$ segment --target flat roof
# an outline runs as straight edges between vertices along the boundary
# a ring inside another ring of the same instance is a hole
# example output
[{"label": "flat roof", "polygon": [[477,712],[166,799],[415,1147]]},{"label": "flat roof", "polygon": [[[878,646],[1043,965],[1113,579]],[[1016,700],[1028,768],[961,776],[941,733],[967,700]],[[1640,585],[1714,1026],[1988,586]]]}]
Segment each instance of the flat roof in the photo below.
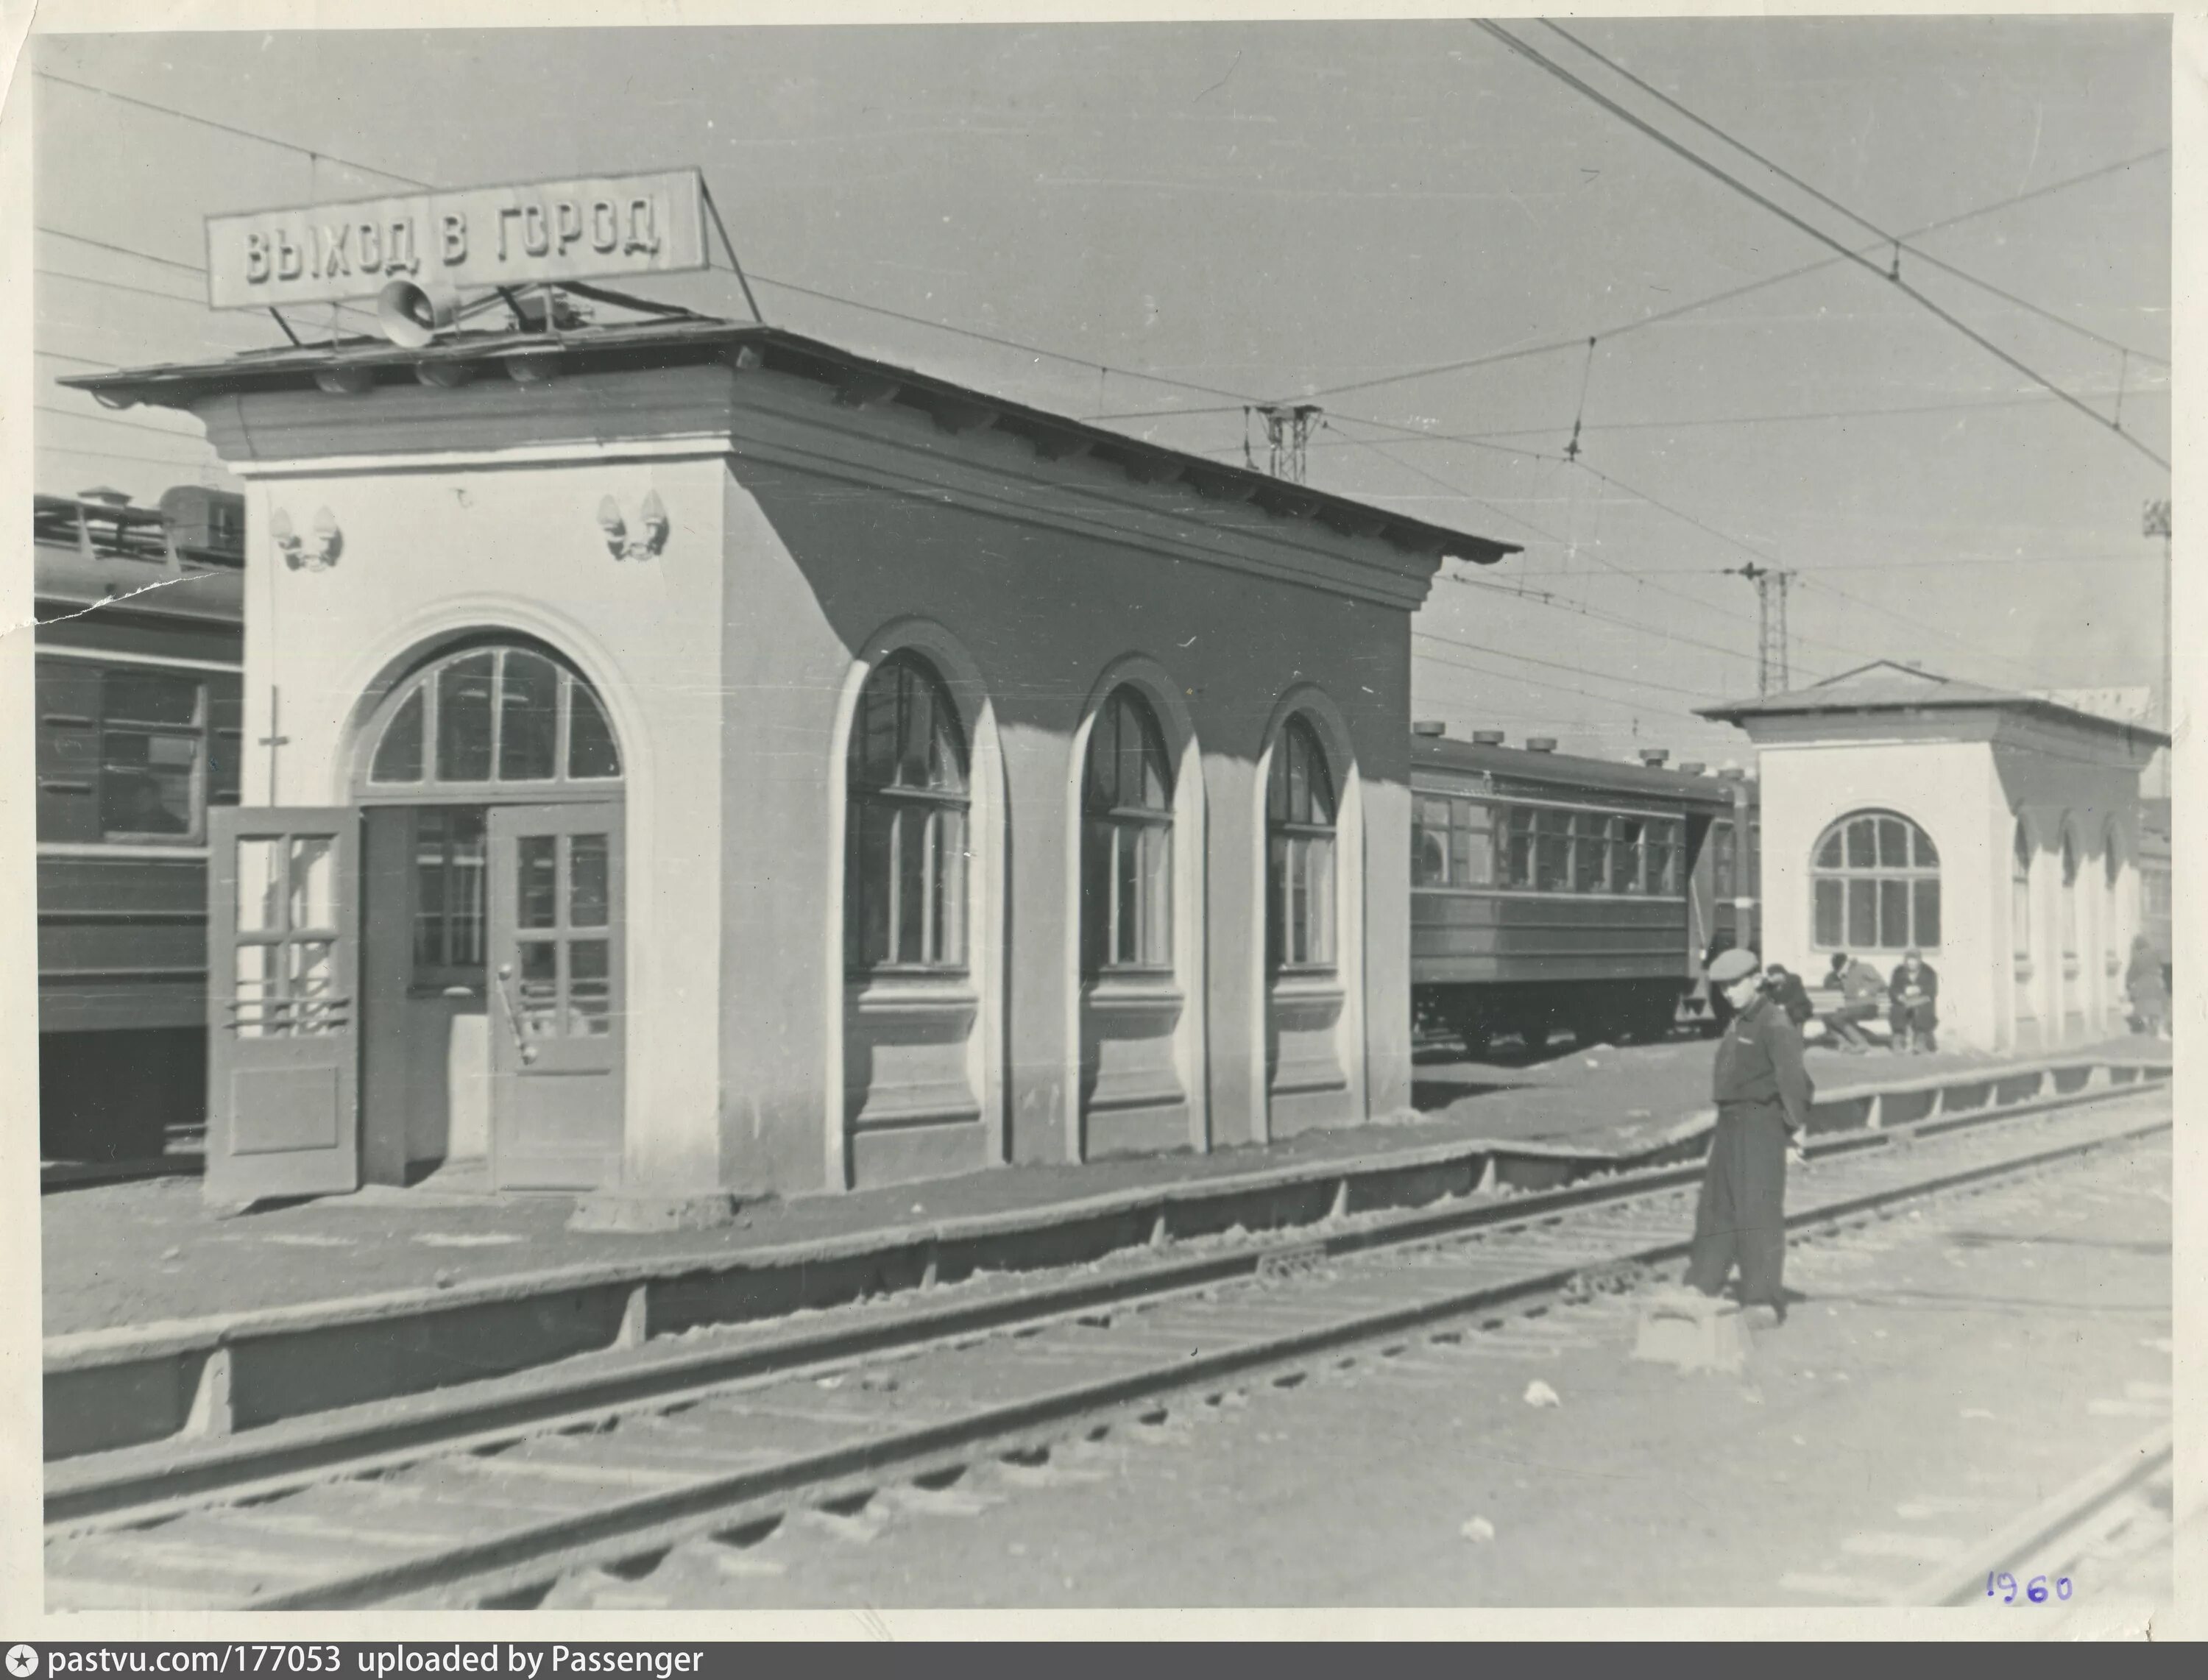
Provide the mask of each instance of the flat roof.
[{"label": "flat roof", "polygon": [[1348,537],[1384,539],[1404,552],[1492,565],[1522,546],[1441,525],[1264,473],[1149,442],[1082,420],[1029,407],[921,371],[889,363],[777,327],[674,312],[653,321],[586,325],[565,330],[461,331],[417,351],[369,336],[248,351],[212,361],[161,364],[60,379],[114,408],[145,404],[185,409],[212,394],[311,387],[334,369],[373,383],[412,381],[423,364],[484,363],[501,373],[519,363],[570,374],[722,361],[816,379],[874,401],[897,401],[924,409],[951,430],[987,424],[1029,437],[1047,455],[1094,453],[1151,482],[1185,479],[1202,493],[1253,501],[1272,512],[1317,517]]}]

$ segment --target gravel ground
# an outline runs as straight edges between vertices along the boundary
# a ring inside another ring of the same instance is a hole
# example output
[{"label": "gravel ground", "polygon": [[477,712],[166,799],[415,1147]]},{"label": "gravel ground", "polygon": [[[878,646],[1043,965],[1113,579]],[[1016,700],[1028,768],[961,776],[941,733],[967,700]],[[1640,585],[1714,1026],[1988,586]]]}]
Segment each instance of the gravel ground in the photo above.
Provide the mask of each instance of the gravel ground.
[{"label": "gravel ground", "polygon": [[[1687,1375],[1630,1359],[1636,1305],[1611,1298],[1473,1338],[1461,1351],[1428,1344],[1284,1391],[1261,1381],[1226,1407],[1184,1403],[1160,1429],[1124,1429],[1050,1473],[982,1467],[940,1496],[877,1499],[856,1515],[800,1517],[745,1548],[699,1541],[633,1581],[602,1576],[563,1585],[558,1605],[635,1608],[1185,1606],[1845,1606],[1909,1595],[1934,1571],[1969,1563],[1981,1539],[2169,1419],[2171,1370],[2170,1149],[2159,1140],[1794,1249],[1788,1282],[1803,1295],[1784,1327],[1761,1336],[1743,1376]],[[2070,1604],[1973,1605],[1953,1615],[2043,1619],[2045,1628],[2144,1629],[2149,1595],[2167,1589],[2166,1542],[2075,1566]],[[1527,1403],[1537,1381],[1560,1403]]]},{"label": "gravel ground", "polygon": [[[44,1325],[48,1335],[479,1279],[575,1263],[670,1255],[717,1255],[909,1223],[993,1213],[1149,1185],[1185,1183],[1254,1171],[1273,1163],[1351,1160],[1379,1151],[1495,1137],[1630,1152],[1707,1103],[1712,1046],[1684,1038],[1659,1046],[1553,1052],[1539,1061],[1506,1052],[1482,1063],[1425,1053],[1416,1067],[1417,1118],[1341,1131],[1307,1134],[1272,1147],[1059,1167],[1016,1167],[921,1185],[751,1203],[731,1228],[655,1238],[568,1232],[567,1197],[494,1198],[440,1191],[441,1179],[405,1192],[382,1188],[218,1221],[202,1207],[198,1183],[188,1178],[76,1188],[45,1195],[42,1203]],[[1851,1058],[1815,1050],[1810,1067],[1824,1089],[1989,1065],[1994,1059],[1965,1055]]]}]

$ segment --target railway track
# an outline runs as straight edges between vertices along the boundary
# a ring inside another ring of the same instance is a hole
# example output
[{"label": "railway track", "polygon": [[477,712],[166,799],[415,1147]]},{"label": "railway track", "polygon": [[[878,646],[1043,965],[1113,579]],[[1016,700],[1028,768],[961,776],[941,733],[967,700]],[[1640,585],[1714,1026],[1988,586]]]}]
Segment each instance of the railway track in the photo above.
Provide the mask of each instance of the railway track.
[{"label": "railway track", "polygon": [[[517,1413],[511,1394],[442,1395],[435,1424],[406,1435],[327,1436],[320,1457],[238,1437],[220,1449],[221,1475],[193,1480],[190,1454],[177,1455],[174,1477],[139,1472],[108,1483],[109,1494],[58,1502],[49,1493],[46,1569],[51,1607],[533,1607],[576,1575],[647,1571],[680,1545],[723,1548],[733,1557],[792,1514],[831,1522],[857,1518],[875,1498],[945,1500],[975,1468],[1040,1477],[1071,1473],[1097,1443],[1233,1403],[1238,1387],[1293,1386],[1335,1363],[1488,1335],[1592,1279],[1629,1276],[1683,1252],[1697,1169],[1675,1167],[1483,1207],[1376,1215],[1317,1238],[1244,1245],[1237,1252],[1160,1263],[1107,1281],[1027,1292],[1025,1310],[999,1299],[984,1319],[939,1310],[833,1358],[718,1376],[710,1350],[692,1350],[666,1380],[619,1396],[603,1382]],[[1921,1138],[1903,1131],[1837,1140],[1792,1187],[1790,1224],[1800,1236],[1877,1219],[1905,1202],[2014,1178],[2169,1129],[2168,1091],[2153,1089]]]}]

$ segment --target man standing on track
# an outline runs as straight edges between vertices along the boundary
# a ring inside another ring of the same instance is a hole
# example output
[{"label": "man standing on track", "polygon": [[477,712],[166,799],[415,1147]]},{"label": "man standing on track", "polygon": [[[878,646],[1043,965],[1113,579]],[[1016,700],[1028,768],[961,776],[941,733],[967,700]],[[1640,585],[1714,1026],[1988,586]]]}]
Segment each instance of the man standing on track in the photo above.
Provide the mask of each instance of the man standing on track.
[{"label": "man standing on track", "polygon": [[1759,961],[1754,952],[1735,950],[1722,953],[1711,966],[1710,977],[1737,1011],[1720,1044],[1714,1066],[1713,1093],[1718,1108],[1686,1279],[1688,1286],[1711,1298],[1721,1293],[1737,1259],[1740,1269],[1740,1298],[1743,1309],[1774,1324],[1784,1320],[1784,1191],[1788,1156],[1800,1160],[1813,1095],[1797,1030],[1775,1000],[1761,992]]}]

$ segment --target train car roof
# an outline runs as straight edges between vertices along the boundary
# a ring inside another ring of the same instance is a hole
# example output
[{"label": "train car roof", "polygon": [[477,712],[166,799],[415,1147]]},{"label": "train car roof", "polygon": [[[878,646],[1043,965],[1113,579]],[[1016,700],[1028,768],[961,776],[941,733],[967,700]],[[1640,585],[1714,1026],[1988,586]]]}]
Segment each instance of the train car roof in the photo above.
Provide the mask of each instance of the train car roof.
[{"label": "train car roof", "polygon": [[1745,785],[1752,797],[1756,783],[1743,780],[1550,752],[1414,735],[1412,742],[1413,773],[1424,770],[1487,776],[1508,780],[1679,801],[1683,803],[1729,808],[1734,804],[1736,790]]},{"label": "train car roof", "polygon": [[75,542],[41,537],[33,543],[34,616],[40,625],[100,608],[137,616],[242,624],[244,573],[237,567],[207,566],[188,560],[172,566],[165,555],[96,553],[89,559]]}]

